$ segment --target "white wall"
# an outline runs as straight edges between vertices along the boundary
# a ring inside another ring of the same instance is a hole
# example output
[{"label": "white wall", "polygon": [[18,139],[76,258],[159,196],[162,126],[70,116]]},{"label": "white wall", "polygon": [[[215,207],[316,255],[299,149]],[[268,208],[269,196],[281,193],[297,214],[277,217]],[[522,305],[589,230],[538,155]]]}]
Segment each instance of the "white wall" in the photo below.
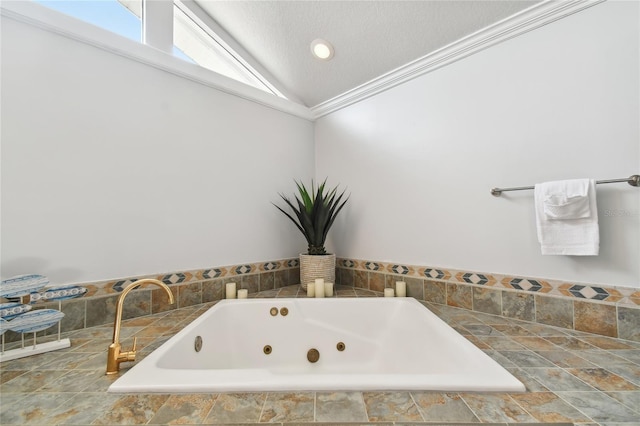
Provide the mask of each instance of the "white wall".
[{"label": "white wall", "polygon": [[640,173],[639,2],[606,2],[481,52],[316,121],[316,176],[327,177],[349,187],[352,199],[330,234],[330,247],[341,256],[355,258],[612,285],[640,287],[640,190],[625,184],[599,185],[597,195],[601,242],[599,257],[542,256],[536,236],[532,191],[512,192],[496,198],[489,194],[492,187],[526,186],[545,181],[585,177],[599,179],[621,178]]},{"label": "white wall", "polygon": [[305,248],[304,239],[287,219],[271,205],[280,191],[294,192],[293,178],[308,179],[314,175],[313,123],[221,92],[126,58],[2,17],[2,278],[25,273],[43,273],[56,283],[79,282],[292,257]]}]

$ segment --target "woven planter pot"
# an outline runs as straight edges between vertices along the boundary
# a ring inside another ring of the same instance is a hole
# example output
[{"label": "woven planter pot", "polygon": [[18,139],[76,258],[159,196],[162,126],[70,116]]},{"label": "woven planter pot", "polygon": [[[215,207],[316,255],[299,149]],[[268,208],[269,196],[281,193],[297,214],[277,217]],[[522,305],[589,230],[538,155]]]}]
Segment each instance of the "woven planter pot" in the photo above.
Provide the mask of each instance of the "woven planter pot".
[{"label": "woven planter pot", "polygon": [[335,283],[336,254],[317,255],[300,254],[300,270],[301,286],[305,291],[309,282],[313,283],[315,279],[322,278],[327,282]]}]

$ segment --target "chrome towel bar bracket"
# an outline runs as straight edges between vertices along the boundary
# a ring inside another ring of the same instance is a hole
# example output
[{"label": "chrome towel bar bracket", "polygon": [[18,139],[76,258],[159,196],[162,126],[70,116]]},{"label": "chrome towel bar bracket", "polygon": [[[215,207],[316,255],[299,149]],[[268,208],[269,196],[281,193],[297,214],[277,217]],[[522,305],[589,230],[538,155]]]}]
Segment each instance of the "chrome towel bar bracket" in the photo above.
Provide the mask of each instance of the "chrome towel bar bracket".
[{"label": "chrome towel bar bracket", "polygon": [[[628,178],[613,179],[607,180],[602,180],[596,181],[596,184],[604,184],[613,183],[626,182],[630,185],[636,187],[640,187],[640,175],[633,175]],[[503,192],[510,191],[529,190],[533,190],[535,186],[527,186],[525,187],[497,188],[491,189],[491,194],[495,196],[500,196]]]}]

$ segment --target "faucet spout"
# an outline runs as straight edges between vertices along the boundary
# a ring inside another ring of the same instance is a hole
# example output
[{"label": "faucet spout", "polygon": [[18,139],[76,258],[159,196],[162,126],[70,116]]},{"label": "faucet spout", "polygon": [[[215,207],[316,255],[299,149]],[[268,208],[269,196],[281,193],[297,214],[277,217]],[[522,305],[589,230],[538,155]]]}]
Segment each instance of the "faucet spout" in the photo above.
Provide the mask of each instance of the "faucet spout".
[{"label": "faucet spout", "polygon": [[121,351],[120,338],[120,333],[124,300],[129,293],[136,288],[148,284],[156,285],[165,290],[169,298],[169,303],[175,303],[173,295],[169,287],[165,284],[158,280],[152,279],[143,279],[134,282],[127,286],[122,292],[117,301],[112,344],[109,347],[108,353],[106,374],[115,374],[119,372],[120,367],[120,363],[135,360],[136,352],[136,341],[135,337],[131,351]]}]

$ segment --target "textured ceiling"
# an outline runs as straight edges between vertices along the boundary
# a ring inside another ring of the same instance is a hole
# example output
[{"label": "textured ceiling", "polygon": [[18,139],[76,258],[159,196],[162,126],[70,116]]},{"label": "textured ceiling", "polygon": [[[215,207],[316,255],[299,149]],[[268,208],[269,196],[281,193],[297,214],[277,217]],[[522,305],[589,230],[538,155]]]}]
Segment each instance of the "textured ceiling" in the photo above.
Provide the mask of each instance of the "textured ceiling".
[{"label": "textured ceiling", "polygon": [[[490,25],[534,5],[540,1],[480,0],[468,1],[442,0],[402,1],[398,0],[380,1],[223,1],[199,0],[198,4],[251,55],[275,77],[281,85],[311,107],[330,99]],[[310,42],[322,37],[332,43],[335,49],[335,57],[330,61],[319,61],[310,55]]]}]

